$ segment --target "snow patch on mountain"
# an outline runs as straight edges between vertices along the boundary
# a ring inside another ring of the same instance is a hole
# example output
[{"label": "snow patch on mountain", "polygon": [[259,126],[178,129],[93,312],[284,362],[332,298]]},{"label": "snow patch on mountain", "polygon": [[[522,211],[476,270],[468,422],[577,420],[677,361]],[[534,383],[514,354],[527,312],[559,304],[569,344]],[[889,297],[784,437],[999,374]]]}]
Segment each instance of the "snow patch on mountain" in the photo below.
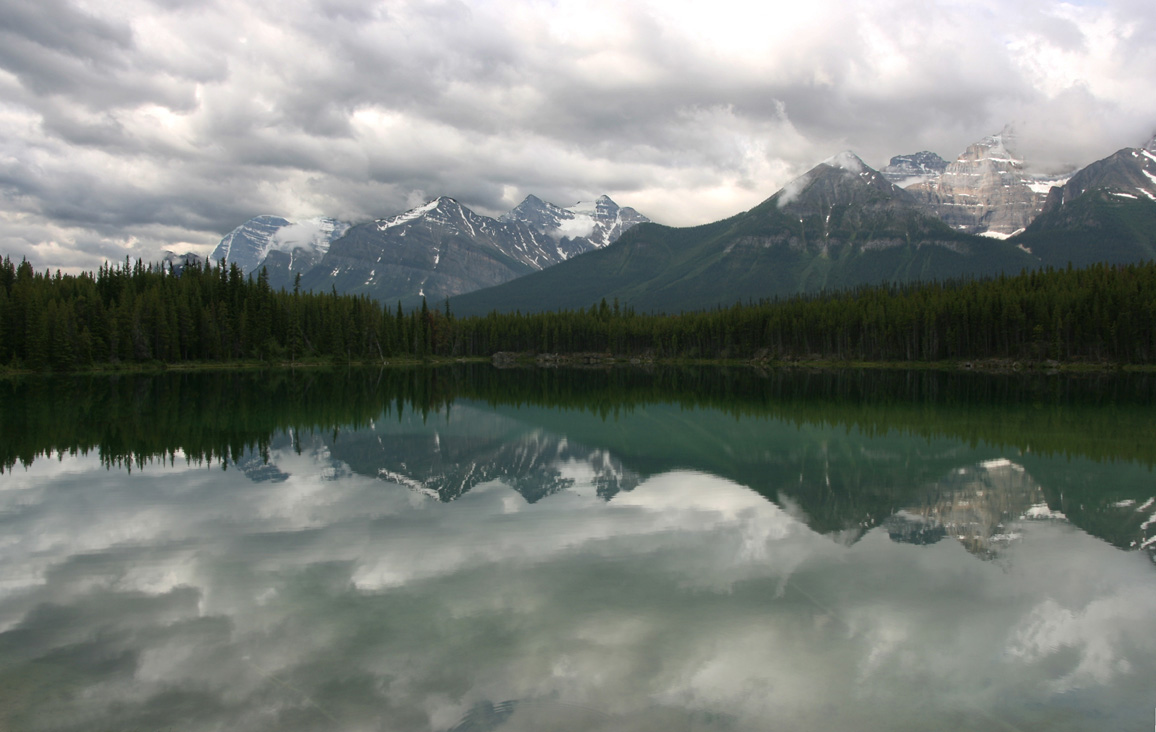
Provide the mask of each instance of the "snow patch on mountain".
[{"label": "snow patch on mountain", "polygon": [[438,207],[443,198],[438,198],[420,206],[389,218],[377,220],[377,230],[382,231],[402,225],[419,218],[429,213]]},{"label": "snow patch on mountain", "polygon": [[1025,181],[1029,189],[1033,192],[1046,197],[1054,187],[1062,187],[1072,178],[1071,174],[1062,175],[1040,174],[1028,173]]}]

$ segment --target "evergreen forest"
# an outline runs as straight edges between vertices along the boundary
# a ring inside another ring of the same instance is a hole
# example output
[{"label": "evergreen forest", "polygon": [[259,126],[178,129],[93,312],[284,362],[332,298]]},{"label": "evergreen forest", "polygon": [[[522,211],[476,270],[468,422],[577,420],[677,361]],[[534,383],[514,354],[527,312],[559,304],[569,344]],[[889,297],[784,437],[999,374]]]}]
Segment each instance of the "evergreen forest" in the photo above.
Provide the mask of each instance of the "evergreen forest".
[{"label": "evergreen forest", "polygon": [[875,286],[675,314],[640,314],[607,302],[581,310],[455,318],[447,303],[404,311],[364,297],[272,288],[264,271],[249,278],[234,264],[192,264],[180,270],[130,261],[77,275],[35,271],[26,260],[17,265],[6,257],[0,265],[0,367],[37,371],[72,371],[108,365],[302,361],[381,362],[396,359],[491,357],[495,352],[608,354],[622,358],[782,360],[813,359],[883,362],[925,362],[994,359],[1131,364],[1156,364],[1156,263],[1039,270],[986,280]]}]

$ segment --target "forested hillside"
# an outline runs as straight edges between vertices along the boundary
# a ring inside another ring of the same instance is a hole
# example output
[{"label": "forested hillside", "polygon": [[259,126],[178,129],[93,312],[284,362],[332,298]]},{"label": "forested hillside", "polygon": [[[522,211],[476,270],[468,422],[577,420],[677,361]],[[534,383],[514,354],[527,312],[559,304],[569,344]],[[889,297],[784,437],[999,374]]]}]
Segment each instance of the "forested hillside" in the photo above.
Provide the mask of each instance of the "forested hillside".
[{"label": "forested hillside", "polygon": [[192,265],[179,272],[127,262],[78,276],[34,272],[26,261],[17,266],[6,258],[0,267],[0,365],[35,370],[71,370],[106,364],[303,360],[378,361],[394,358],[490,356],[497,351],[540,353],[609,353],[622,357],[768,359],[821,358],[843,360],[919,362],[968,359],[1079,360],[1141,364],[1156,363],[1156,263],[1038,271],[986,280],[939,284],[869,287],[828,295],[805,296],[677,315],[644,315],[606,303],[576,311],[455,318],[447,306],[421,307],[407,312],[361,297],[271,289],[264,275],[247,279],[236,266]]}]

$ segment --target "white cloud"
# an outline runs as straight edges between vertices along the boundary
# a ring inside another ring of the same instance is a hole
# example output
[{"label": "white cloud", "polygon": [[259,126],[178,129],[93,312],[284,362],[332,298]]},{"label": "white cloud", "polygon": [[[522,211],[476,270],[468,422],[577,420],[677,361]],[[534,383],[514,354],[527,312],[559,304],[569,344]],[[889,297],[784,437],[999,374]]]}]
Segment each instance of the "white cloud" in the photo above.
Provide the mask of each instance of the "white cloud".
[{"label": "white cloud", "polygon": [[1156,126],[1156,98],[1146,87],[1156,68],[1156,6],[1125,0],[1084,5],[1035,0],[1014,3],[896,0],[851,6],[826,0],[792,5],[729,2],[439,2],[188,3],[141,0],[88,2],[4,0],[0,10],[0,248],[44,266],[88,267],[106,257],[188,247],[204,253],[228,230],[255,214],[274,213],[296,220],[322,215],[362,220],[400,212],[415,192],[451,195],[483,213],[498,214],[529,192],[563,205],[605,193],[659,221],[677,225],[704,223],[751,207],[820,160],[847,147],[878,168],[892,155],[929,148],[951,159],[971,142],[1014,121],[1023,153],[1047,165],[1084,164],[1124,146],[1141,144]]}]

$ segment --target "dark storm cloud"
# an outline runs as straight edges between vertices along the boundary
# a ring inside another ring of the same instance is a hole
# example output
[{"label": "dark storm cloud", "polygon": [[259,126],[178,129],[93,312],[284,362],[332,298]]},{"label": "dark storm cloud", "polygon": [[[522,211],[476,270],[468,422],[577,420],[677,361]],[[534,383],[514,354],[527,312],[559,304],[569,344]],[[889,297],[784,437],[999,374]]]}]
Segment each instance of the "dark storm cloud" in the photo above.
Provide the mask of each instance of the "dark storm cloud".
[{"label": "dark storm cloud", "polygon": [[500,214],[531,192],[565,204],[606,193],[669,224],[698,224],[748,208],[832,152],[851,147],[877,167],[896,154],[929,148],[951,159],[971,142],[1014,121],[1020,130],[1022,151],[1049,165],[1085,163],[1146,139],[1156,124],[1156,106],[1144,84],[1156,68],[1156,10],[1146,3],[1123,0],[1085,6],[1026,0],[1016,3],[893,0],[865,5],[827,2],[757,8],[725,0],[715,3],[444,2],[439,0],[375,3],[330,0],[217,4],[151,0],[91,3],[0,1],[0,249],[25,253],[44,265],[77,266],[102,248],[144,255],[166,248],[206,251],[228,230],[257,214],[330,215],[359,220],[396,213],[423,198],[449,194],[483,213]]},{"label": "dark storm cloud", "polygon": [[[10,70],[31,72],[34,78],[48,79],[55,65],[46,59],[53,57],[91,63],[98,67],[116,66],[121,51],[130,49],[132,45],[132,32],[125,26],[106,22],[72,7],[66,0],[5,0],[0,6],[0,35],[5,41],[2,53],[6,68]],[[75,82],[67,78],[56,79],[62,89],[72,88]],[[44,77],[37,77],[35,72],[46,72]],[[43,55],[34,54],[34,49],[40,49]],[[50,83],[47,89],[54,90]]]}]

